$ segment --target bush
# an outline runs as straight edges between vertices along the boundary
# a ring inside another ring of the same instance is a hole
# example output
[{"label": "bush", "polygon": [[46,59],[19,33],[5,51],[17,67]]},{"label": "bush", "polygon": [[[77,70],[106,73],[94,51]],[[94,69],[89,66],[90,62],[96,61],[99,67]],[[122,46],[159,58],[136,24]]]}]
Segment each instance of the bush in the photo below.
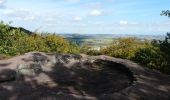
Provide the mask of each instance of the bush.
[{"label": "bush", "polygon": [[163,41],[159,41],[160,43],[159,48],[160,46],[160,50],[162,53],[162,55],[166,61],[165,65],[163,66],[164,68],[164,72],[168,73],[169,75],[170,73],[170,33],[167,33],[167,35]]},{"label": "bush", "polygon": [[132,60],[145,66],[151,69],[155,69],[165,73],[170,74],[170,39],[170,35],[169,32],[165,38],[165,40],[161,41],[154,40],[152,41],[143,41],[143,42],[138,40],[134,38],[127,38],[119,39],[113,42],[112,45],[106,48],[102,49],[102,51],[101,51],[103,54],[115,57]]},{"label": "bush", "polygon": [[69,42],[66,40],[58,36],[54,35],[48,35],[44,36],[44,41],[48,48],[49,48],[49,52],[54,52],[63,53],[67,53],[69,50]]},{"label": "bush", "polygon": [[27,52],[34,51],[46,52],[61,53],[79,53],[79,47],[75,44],[71,43],[63,38],[54,34],[46,34],[40,35],[33,33],[35,34],[30,35],[29,33],[25,33],[25,32],[19,29],[15,28],[11,28],[8,24],[4,24],[2,21],[0,24],[0,54],[3,54],[13,56],[22,54]]},{"label": "bush", "polygon": [[170,40],[170,36],[168,33],[167,35],[163,41],[159,41],[159,42],[155,40],[153,41],[152,41],[151,45],[144,48],[139,49],[136,53],[133,59],[135,61],[152,69],[155,69],[165,73],[170,74],[170,50],[169,52],[170,48],[170,43],[169,38]]},{"label": "bush", "polygon": [[167,35],[163,41],[159,41],[160,43],[160,49],[164,54],[164,55],[167,59],[168,60],[170,61],[170,33],[167,33]]},{"label": "bush", "polygon": [[162,55],[161,54],[161,53],[158,47],[151,46],[147,46],[149,47],[141,48],[136,52],[134,58],[133,56],[133,61],[135,61],[152,69],[154,69],[161,70],[161,66],[163,66],[163,64],[165,61]]},{"label": "bush", "polygon": [[102,54],[108,55],[111,56],[125,59],[129,59],[133,58],[138,49],[141,48],[145,47],[148,43],[149,45],[148,41],[146,41],[142,42],[134,38],[120,38],[114,41],[113,42],[110,46],[105,48],[101,50]]},{"label": "bush", "polygon": [[100,50],[96,50],[91,47],[87,46],[83,46],[80,48],[80,52],[88,55],[94,56],[101,55],[101,51]]},{"label": "bush", "polygon": [[7,24],[2,23],[4,22],[0,22],[0,35],[1,33],[0,38],[0,54],[10,55],[14,56],[12,55],[16,55],[18,54],[17,50],[16,45],[18,39],[24,36],[27,36],[27,34],[23,32],[19,29],[11,29],[11,27]]},{"label": "bush", "polygon": [[39,51],[46,52],[50,49],[46,46],[45,42],[44,42],[42,37],[37,35],[33,36],[29,36],[23,37],[17,40],[16,47],[17,48],[19,53],[21,54],[32,51]]}]

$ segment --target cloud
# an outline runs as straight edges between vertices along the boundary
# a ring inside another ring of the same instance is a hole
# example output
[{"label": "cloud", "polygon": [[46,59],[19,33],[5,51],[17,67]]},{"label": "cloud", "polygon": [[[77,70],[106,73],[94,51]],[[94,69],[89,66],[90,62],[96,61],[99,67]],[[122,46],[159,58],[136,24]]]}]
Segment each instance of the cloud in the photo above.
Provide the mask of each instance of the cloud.
[{"label": "cloud", "polygon": [[45,22],[47,23],[56,22],[58,20],[56,19],[60,19],[53,16],[41,16],[41,19],[44,19],[45,17]]},{"label": "cloud", "polygon": [[128,21],[123,20],[118,23],[121,25],[127,25],[128,23]]},{"label": "cloud", "polygon": [[131,22],[124,20],[122,20],[118,22],[120,23],[118,24],[123,25],[138,25],[138,23],[136,22]]},{"label": "cloud", "polygon": [[30,21],[32,21],[36,19],[36,17],[34,16],[30,16],[26,17],[23,17],[25,18],[20,17],[16,18],[19,20]]},{"label": "cloud", "polygon": [[98,10],[94,10],[90,12],[89,15],[92,16],[101,16],[102,14],[102,12]]},{"label": "cloud", "polygon": [[5,2],[8,0],[0,0],[0,8],[4,8],[5,6]]},{"label": "cloud", "polygon": [[3,15],[7,17],[13,18],[18,20],[31,21],[36,19],[36,18],[33,14],[29,13],[31,12],[27,10],[13,9],[6,9],[3,11]]},{"label": "cloud", "polygon": [[74,16],[74,21],[81,21],[83,19],[81,17],[77,16],[75,18]]},{"label": "cloud", "polygon": [[4,4],[5,0],[0,0],[0,5]]}]

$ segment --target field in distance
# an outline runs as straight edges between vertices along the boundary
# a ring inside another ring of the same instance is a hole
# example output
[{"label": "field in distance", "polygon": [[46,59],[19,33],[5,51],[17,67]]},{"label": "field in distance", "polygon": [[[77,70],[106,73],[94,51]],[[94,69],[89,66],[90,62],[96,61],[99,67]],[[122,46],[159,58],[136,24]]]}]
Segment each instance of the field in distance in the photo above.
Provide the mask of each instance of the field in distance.
[{"label": "field in distance", "polygon": [[163,40],[165,36],[166,35],[137,35],[121,34],[58,34],[61,36],[71,41],[72,42],[74,42],[78,44],[79,45],[83,45],[91,47],[94,49],[98,50],[99,49],[102,47],[105,47],[112,43],[113,40],[120,38],[125,38],[132,37],[137,39],[141,41],[148,40],[152,40],[154,39],[159,40]]}]

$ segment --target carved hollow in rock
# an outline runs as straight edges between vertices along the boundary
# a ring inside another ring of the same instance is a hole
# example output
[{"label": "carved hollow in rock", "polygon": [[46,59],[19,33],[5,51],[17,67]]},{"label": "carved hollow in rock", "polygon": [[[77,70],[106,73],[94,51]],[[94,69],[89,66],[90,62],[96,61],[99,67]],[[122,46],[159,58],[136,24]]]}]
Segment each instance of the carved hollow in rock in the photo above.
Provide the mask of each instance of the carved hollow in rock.
[{"label": "carved hollow in rock", "polygon": [[59,84],[60,88],[65,88],[69,89],[71,87],[73,88],[67,93],[75,94],[81,96],[89,95],[98,96],[96,95],[110,94],[121,91],[131,85],[133,81],[133,76],[129,69],[124,66],[124,65],[110,61],[100,60],[96,60],[92,62],[85,62],[87,61],[75,63],[74,65],[69,66],[69,68],[56,64],[53,74],[55,78],[58,81],[55,81]]}]

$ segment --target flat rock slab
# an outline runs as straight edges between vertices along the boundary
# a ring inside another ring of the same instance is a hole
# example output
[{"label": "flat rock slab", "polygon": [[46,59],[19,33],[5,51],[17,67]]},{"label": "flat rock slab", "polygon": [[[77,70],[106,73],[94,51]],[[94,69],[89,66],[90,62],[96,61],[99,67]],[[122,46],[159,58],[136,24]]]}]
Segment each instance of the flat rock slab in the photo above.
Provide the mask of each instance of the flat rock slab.
[{"label": "flat rock slab", "polygon": [[[110,57],[104,55],[98,56],[77,55],[67,54],[47,54],[40,52],[31,52],[24,55],[15,57],[7,60],[0,60],[0,100],[170,100],[170,76],[161,73],[156,71],[150,70],[128,60],[126,60]],[[18,70],[18,65],[30,65],[33,63],[41,66],[41,70],[36,73],[33,68],[28,66],[29,69],[24,69],[21,74]],[[23,73],[28,71],[35,73],[31,76]]]}]

